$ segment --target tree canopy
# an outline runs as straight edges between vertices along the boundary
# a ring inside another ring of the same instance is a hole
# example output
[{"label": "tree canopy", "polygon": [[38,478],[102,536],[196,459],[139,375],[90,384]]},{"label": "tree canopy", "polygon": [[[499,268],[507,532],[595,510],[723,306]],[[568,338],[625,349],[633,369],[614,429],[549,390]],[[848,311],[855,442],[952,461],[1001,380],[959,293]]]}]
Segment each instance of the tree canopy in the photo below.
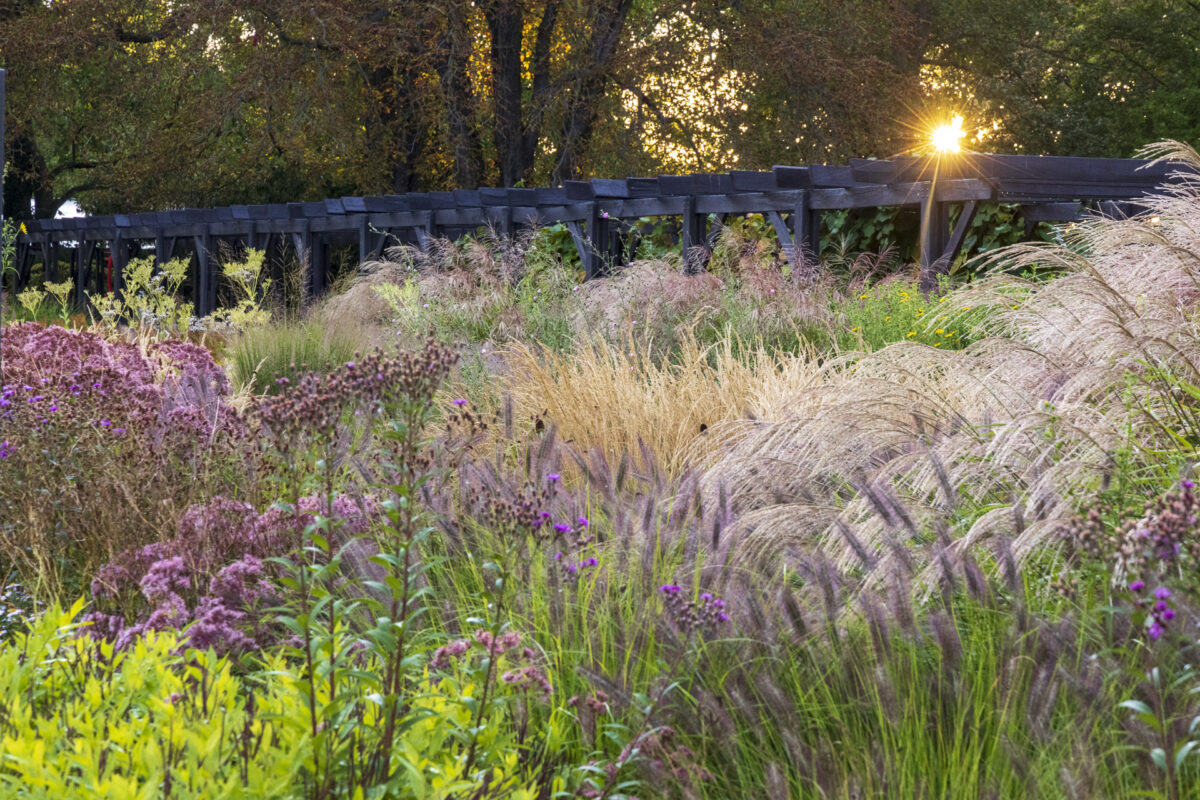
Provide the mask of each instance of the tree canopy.
[{"label": "tree canopy", "polygon": [[94,212],[273,201],[485,185],[548,184],[575,177],[717,170],[894,154],[910,147],[916,122],[930,109],[953,105],[986,134],[978,149],[1078,155],[1128,156],[1141,144],[1167,137],[1195,140],[1200,120],[1200,6],[1193,2],[1093,0],[495,0],[0,0],[0,65],[9,70],[7,211],[17,216],[50,214],[68,197]]}]

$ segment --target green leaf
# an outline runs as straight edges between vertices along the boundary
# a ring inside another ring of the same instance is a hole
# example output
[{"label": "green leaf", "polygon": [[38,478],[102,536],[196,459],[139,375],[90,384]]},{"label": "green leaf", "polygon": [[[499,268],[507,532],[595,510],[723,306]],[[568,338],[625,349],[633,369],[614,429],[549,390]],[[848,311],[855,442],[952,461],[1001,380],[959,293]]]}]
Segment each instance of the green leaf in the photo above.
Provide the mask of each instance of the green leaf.
[{"label": "green leaf", "polygon": [[1119,707],[1130,709],[1139,714],[1146,715],[1153,715],[1153,712],[1147,704],[1141,701],[1135,700],[1128,700],[1119,704]]}]

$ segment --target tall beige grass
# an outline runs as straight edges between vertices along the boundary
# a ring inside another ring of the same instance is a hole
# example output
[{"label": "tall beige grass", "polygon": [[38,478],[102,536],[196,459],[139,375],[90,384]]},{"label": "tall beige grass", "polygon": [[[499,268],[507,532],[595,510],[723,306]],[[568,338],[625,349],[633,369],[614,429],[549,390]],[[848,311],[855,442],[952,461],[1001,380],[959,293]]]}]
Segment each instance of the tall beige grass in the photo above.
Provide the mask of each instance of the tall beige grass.
[{"label": "tall beige grass", "polygon": [[503,381],[523,416],[544,411],[558,424],[560,437],[582,452],[598,449],[615,463],[626,453],[637,453],[643,444],[653,451],[661,468],[676,476],[712,441],[708,432],[724,422],[749,416],[758,417],[782,405],[781,400],[811,382],[820,372],[813,357],[768,352],[760,347],[745,349],[731,335],[712,347],[702,347],[693,335],[685,335],[677,357],[667,363],[651,357],[652,344],[633,344],[631,339],[622,348],[601,337],[583,341],[569,355],[515,343],[504,352],[507,371]]},{"label": "tall beige grass", "polygon": [[[978,341],[963,351],[947,352],[908,342],[828,362],[795,391],[781,395],[756,419],[730,419],[710,429],[708,442],[688,454],[705,463],[709,490],[727,486],[738,522],[731,534],[742,537],[740,552],[752,558],[825,550],[844,568],[866,559],[877,566],[911,554],[897,543],[951,536],[960,550],[1002,532],[1014,535],[1014,553],[1023,557],[1048,540],[1056,526],[1113,474],[1115,452],[1124,448],[1141,464],[1161,463],[1164,453],[1188,455],[1196,447],[1200,402],[1188,390],[1200,384],[1200,332],[1197,328],[1197,301],[1200,297],[1200,183],[1183,177],[1171,190],[1148,201],[1149,211],[1131,220],[1093,219],[1067,232],[1063,245],[1019,245],[993,256],[994,265],[1009,270],[951,294],[929,326],[975,325]],[[1200,170],[1200,158],[1191,149],[1161,145],[1158,152]],[[1013,276],[1030,266],[1062,270],[1053,281],[1030,282]]]}]

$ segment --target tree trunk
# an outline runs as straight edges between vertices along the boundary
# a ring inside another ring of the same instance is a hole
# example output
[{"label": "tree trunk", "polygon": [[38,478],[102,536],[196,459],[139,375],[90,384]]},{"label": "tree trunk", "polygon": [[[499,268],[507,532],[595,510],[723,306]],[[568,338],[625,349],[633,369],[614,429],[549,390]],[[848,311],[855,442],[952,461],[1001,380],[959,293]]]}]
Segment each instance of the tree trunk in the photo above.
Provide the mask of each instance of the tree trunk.
[{"label": "tree trunk", "polygon": [[577,177],[579,161],[589,141],[594,126],[597,102],[601,99],[609,79],[612,60],[620,40],[624,24],[632,5],[632,0],[598,0],[589,51],[589,63],[571,88],[560,138],[557,144],[555,163],[551,177],[554,184]]},{"label": "tree trunk", "polygon": [[523,179],[528,168],[523,152],[522,121],[523,117],[521,59],[523,24],[523,15],[520,3],[515,0],[494,0],[485,7],[485,15],[491,36],[491,66],[495,107],[494,112],[494,133],[501,186],[510,186]]},{"label": "tree trunk", "polygon": [[475,188],[480,184],[483,172],[482,148],[475,125],[476,113],[475,99],[468,69],[471,52],[471,44],[468,25],[469,5],[465,0],[449,0],[447,7],[447,32],[442,36],[441,49],[444,56],[439,62],[439,76],[446,105],[449,134],[453,154],[455,186],[462,188]]}]

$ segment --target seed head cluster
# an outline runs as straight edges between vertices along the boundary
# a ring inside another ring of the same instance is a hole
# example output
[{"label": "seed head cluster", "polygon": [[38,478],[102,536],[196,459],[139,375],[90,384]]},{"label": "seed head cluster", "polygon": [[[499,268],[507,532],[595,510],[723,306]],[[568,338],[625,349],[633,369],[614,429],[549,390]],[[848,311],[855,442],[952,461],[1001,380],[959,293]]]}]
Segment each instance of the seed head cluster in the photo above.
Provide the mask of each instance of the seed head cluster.
[{"label": "seed head cluster", "polygon": [[378,350],[325,372],[307,372],[286,386],[282,393],[262,401],[258,408],[259,419],[281,449],[286,451],[296,442],[309,438],[330,441],[334,439],[347,411],[373,415],[389,404],[401,402],[427,407],[432,404],[435,393],[457,361],[457,353],[429,337],[422,349],[390,355]]}]

